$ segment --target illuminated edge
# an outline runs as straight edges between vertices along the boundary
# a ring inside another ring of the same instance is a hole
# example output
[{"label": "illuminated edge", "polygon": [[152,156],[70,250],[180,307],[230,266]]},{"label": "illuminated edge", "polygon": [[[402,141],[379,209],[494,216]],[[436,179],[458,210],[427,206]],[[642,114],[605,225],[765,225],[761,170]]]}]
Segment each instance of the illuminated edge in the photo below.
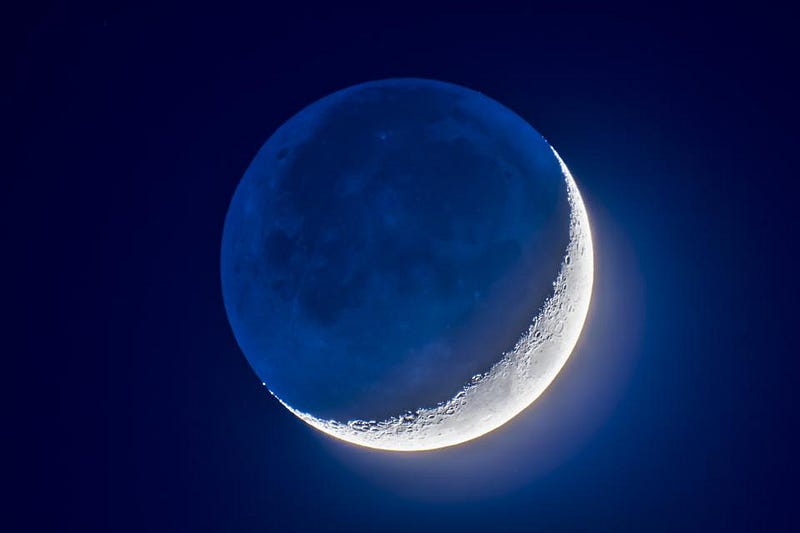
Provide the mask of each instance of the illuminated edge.
[{"label": "illuminated edge", "polygon": [[328,435],[356,445],[375,449],[397,451],[425,451],[456,445],[480,437],[502,426],[534,402],[553,381],[570,356],[580,336],[590,305],[594,272],[593,246],[588,216],[581,195],[569,170],[557,152],[551,147],[565,178],[570,209],[569,243],[551,294],[518,343],[485,373],[474,376],[453,398],[432,408],[421,408],[381,421],[352,420],[344,423],[334,420],[324,420],[293,408],[270,391],[289,411],[314,428]]}]

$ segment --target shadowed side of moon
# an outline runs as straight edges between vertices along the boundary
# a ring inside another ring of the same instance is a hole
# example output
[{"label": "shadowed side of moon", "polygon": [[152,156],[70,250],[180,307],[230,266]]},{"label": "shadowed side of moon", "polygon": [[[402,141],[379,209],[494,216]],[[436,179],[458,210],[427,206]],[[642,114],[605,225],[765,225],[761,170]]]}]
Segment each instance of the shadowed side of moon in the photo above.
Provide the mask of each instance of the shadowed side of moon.
[{"label": "shadowed side of moon", "polygon": [[222,281],[226,307],[236,338],[256,372],[274,394],[294,410],[324,420],[386,420],[399,413],[435,405],[457,394],[475,374],[482,374],[514,347],[552,291],[570,241],[570,206],[567,186],[558,161],[542,137],[515,114],[479,93],[448,84],[419,80],[392,80],[356,86],[324,98],[293,117],[269,139],[247,171],[234,196],[226,219],[222,251]]}]

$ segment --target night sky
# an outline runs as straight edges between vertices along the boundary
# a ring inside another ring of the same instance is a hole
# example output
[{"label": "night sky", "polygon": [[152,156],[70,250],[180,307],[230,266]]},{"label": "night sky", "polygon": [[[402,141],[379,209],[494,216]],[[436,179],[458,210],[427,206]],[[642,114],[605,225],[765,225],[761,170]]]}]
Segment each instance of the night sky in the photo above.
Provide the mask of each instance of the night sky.
[{"label": "night sky", "polygon": [[[2,389],[9,452],[4,455],[6,483],[11,487],[12,531],[500,531],[797,530],[797,405],[796,264],[797,45],[793,18],[692,12],[689,16],[504,12],[459,3],[449,11],[316,9],[281,12],[263,1],[258,9],[121,3],[79,7],[75,3],[32,6],[10,18],[4,123],[9,127],[2,202],[6,296],[6,385]],[[443,451],[408,455],[363,450],[326,438],[298,420],[268,395],[236,344],[222,302],[219,259],[224,217],[235,187],[260,146],[288,118],[319,97],[357,83],[389,77],[422,77],[455,83],[486,93],[527,120],[561,153],[581,188],[592,224],[596,254],[596,286],[586,328],[568,364],[544,395],[513,422],[477,441]]]}]

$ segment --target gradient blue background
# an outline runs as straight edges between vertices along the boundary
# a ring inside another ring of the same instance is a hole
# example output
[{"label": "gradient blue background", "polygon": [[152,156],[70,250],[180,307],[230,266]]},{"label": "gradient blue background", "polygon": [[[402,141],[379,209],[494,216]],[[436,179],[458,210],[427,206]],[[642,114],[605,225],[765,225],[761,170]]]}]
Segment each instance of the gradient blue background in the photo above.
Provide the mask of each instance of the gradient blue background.
[{"label": "gradient blue background", "polygon": [[[3,352],[12,369],[2,390],[11,448],[5,459],[18,522],[28,530],[196,531],[395,530],[431,531],[792,530],[796,520],[797,462],[796,233],[795,214],[797,115],[796,47],[792,17],[693,13],[687,16],[612,14],[576,15],[488,11],[458,3],[459,12],[306,9],[305,13],[186,5],[148,6],[137,3],[98,7],[40,6],[18,14],[11,37],[8,164],[2,206],[10,334]],[[366,452],[320,437],[268,396],[240,353],[226,320],[219,283],[219,250],[224,213],[237,182],[261,144],[288,116],[327,93],[359,82],[400,75],[442,79],[484,92],[523,116],[559,150],[581,186],[595,230],[597,288],[585,334],[565,370],[533,408],[494,434],[454,450],[411,456]]]}]

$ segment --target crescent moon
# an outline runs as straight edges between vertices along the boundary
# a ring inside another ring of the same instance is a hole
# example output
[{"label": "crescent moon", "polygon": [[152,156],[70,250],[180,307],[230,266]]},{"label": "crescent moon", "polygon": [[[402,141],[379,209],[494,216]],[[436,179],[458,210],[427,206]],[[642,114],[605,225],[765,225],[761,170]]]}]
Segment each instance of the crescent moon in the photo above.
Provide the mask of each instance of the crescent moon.
[{"label": "crescent moon", "polygon": [[550,147],[558,160],[565,180],[570,209],[569,240],[553,289],[529,327],[512,350],[506,353],[485,373],[476,375],[452,398],[433,407],[420,408],[381,421],[353,420],[345,422],[321,419],[292,407],[272,393],[290,411],[309,425],[328,435],[356,445],[376,449],[396,451],[424,451],[452,446],[480,437],[502,426],[535,401],[553,381],[570,356],[578,340],[588,312],[592,292],[594,267],[593,246],[587,212],[574,179],[558,153]]}]

